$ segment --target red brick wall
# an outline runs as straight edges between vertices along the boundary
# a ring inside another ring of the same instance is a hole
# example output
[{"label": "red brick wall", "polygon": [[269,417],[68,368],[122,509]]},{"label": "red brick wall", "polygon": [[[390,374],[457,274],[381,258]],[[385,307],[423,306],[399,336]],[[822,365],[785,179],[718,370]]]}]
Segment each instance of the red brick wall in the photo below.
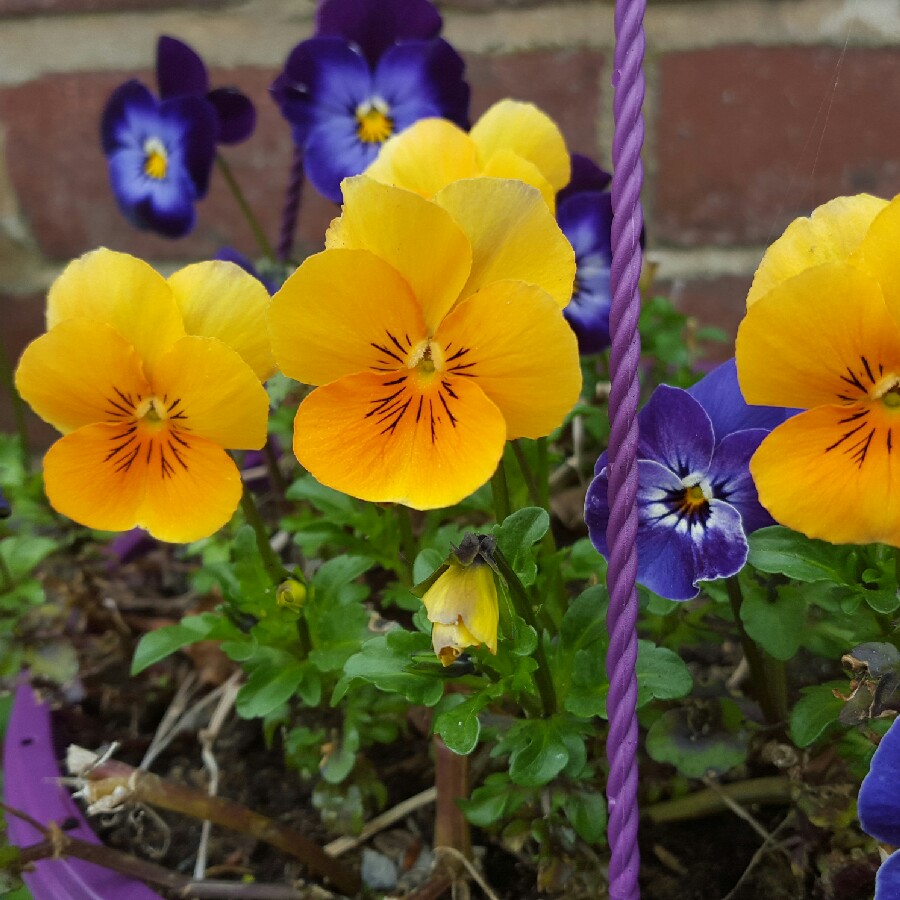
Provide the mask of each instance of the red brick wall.
[{"label": "red brick wall", "polygon": [[[900,49],[896,23],[843,21],[841,0],[670,0],[652,3],[648,14],[646,190],[648,253],[660,262],[660,284],[683,309],[733,332],[758,255],[791,219],[837,194],[869,191],[887,196],[900,192]],[[150,81],[156,35],[167,32],[191,42],[211,64],[213,84],[237,84],[256,100],[260,126],[250,143],[225,151],[255,211],[274,240],[291,152],[289,131],[266,93],[290,46],[309,35],[312,2],[209,0],[0,0],[0,338],[12,356],[41,328],[42,292],[66,259],[100,245],[133,252],[162,266],[209,256],[224,242],[253,253],[252,240],[219,176],[200,207],[197,231],[184,241],[169,241],[132,230],[119,214],[109,189],[98,137],[99,115],[110,90],[129,76]],[[606,167],[612,138],[610,71],[613,42],[610,2],[542,2],[538,0],[449,0],[441,5],[448,35],[467,59],[475,116],[502,95],[534,100],[559,121],[573,149],[593,155]],[[307,189],[298,238],[310,249],[317,247],[335,208]],[[12,427],[7,399],[0,396],[0,430]]]}]

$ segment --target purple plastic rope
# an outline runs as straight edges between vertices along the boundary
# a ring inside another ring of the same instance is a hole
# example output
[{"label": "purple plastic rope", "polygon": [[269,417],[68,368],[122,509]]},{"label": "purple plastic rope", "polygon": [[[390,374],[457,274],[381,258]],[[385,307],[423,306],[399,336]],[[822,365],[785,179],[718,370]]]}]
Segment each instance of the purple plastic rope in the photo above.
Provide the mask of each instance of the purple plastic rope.
[{"label": "purple plastic rope", "polygon": [[640,199],[643,176],[642,166],[644,77],[642,68],[645,48],[643,21],[647,0],[616,0],[615,13],[616,41],[613,78],[615,130],[612,155],[614,171],[612,183],[612,285],[610,366],[611,370],[608,493],[610,514],[607,531],[609,558],[607,581],[610,597],[607,620],[610,642],[607,656],[609,732],[606,751],[610,766],[607,790],[609,809],[608,837],[611,850],[609,874],[611,900],[637,900],[639,863],[638,834],[636,679],[637,640],[636,625],[638,602],[635,584],[637,565],[636,538],[638,521],[636,505],[638,429],[636,419],[639,396],[638,369],[640,354],[639,334],[642,210]]},{"label": "purple plastic rope", "polygon": [[279,238],[276,252],[279,261],[286,262],[291,258],[297,221],[302,195],[302,191],[304,179],[304,154],[301,148],[295,146],[289,180],[285,195]]}]

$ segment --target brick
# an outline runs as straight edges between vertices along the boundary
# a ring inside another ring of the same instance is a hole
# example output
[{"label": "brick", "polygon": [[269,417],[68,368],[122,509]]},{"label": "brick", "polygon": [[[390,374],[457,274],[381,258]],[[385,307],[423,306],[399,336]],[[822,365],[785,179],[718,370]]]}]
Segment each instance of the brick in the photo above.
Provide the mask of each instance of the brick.
[{"label": "brick", "polygon": [[718,362],[734,355],[734,339],[746,307],[746,298],[753,276],[729,276],[661,279],[654,284],[654,293],[668,297],[679,311],[695,319],[697,328],[716,327],[721,329],[729,336],[726,343],[708,343],[703,361]]},{"label": "brick", "polygon": [[[466,55],[468,80],[472,86],[472,118],[473,122],[493,103],[506,97],[533,102],[551,116],[561,128],[570,149],[597,158],[597,124],[600,108],[600,91],[604,62],[602,54],[588,50],[558,50],[554,51],[532,51],[513,54],[490,56]],[[596,160],[608,169],[609,160]]]},{"label": "brick", "polygon": [[847,49],[800,47],[760,48],[735,46],[666,54],[660,59],[658,109],[655,133],[657,164],[653,185],[651,229],[656,240],[682,246],[769,243],[793,219],[833,196],[869,192],[890,197],[900,191],[900,120],[896,113],[896,98],[900,92],[900,57],[894,49]]}]

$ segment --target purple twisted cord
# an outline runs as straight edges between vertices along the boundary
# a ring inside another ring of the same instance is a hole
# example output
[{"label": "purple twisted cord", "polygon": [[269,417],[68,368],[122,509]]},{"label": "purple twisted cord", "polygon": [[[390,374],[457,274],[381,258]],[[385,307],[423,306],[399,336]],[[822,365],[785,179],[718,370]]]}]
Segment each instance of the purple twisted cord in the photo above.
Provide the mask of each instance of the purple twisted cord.
[{"label": "purple twisted cord", "polygon": [[611,426],[609,446],[608,497],[610,514],[607,531],[609,558],[607,581],[610,597],[607,620],[610,642],[607,655],[609,732],[606,751],[610,767],[607,788],[609,811],[608,835],[611,852],[609,875],[611,900],[637,900],[639,893],[637,762],[638,731],[636,714],[637,684],[636,676],[638,599],[635,584],[637,565],[637,410],[639,398],[638,368],[640,355],[639,335],[642,210],[640,199],[643,176],[641,153],[644,131],[642,109],[644,94],[643,60],[645,47],[643,24],[646,0],[616,0],[615,15],[616,40],[613,77],[615,130],[612,155],[614,171],[612,186],[613,221],[612,226],[611,380],[609,403]]},{"label": "purple twisted cord", "polygon": [[304,180],[304,154],[302,148],[295,146],[289,180],[286,190],[278,243],[276,252],[279,261],[286,262],[290,259],[292,251]]}]

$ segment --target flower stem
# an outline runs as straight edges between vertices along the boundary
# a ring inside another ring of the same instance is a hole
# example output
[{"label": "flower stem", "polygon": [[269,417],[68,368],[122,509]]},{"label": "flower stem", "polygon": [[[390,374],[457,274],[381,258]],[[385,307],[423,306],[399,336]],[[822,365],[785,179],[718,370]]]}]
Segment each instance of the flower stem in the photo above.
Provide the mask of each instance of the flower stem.
[{"label": "flower stem", "polygon": [[743,649],[748,665],[755,698],[759,704],[767,723],[771,725],[782,725],[788,719],[786,678],[784,662],[775,659],[761,649],[746,631],[741,617],[742,593],[737,575],[726,578],[726,587],[733,615],[738,628]]},{"label": "flower stem", "polygon": [[543,630],[539,626],[529,597],[524,586],[500,550],[494,549],[493,558],[506,583],[517,614],[536,632],[537,640],[534,657],[538,665],[534,673],[534,679],[540,695],[545,716],[552,716],[557,710],[557,701],[552,676],[552,671],[545,653],[543,643]]},{"label": "flower stem", "polygon": [[538,463],[537,482],[540,500],[539,505],[549,512],[549,452],[548,441],[546,437],[541,437],[536,440],[537,447]]},{"label": "flower stem", "polygon": [[278,259],[284,263],[290,260],[302,196],[304,180],[304,154],[302,148],[295,146],[291,169],[282,212],[282,218],[277,250]]},{"label": "flower stem", "polygon": [[26,406],[15,385],[13,365],[1,340],[0,342],[0,379],[6,387],[10,395],[17,433],[19,438],[21,461],[25,474],[31,474],[31,458],[26,421]]},{"label": "flower stem", "polygon": [[268,533],[259,512],[251,491],[245,485],[241,498],[241,506],[245,517],[249,525],[253,528],[257,545],[264,567],[272,582],[276,586],[291,576],[272,547],[270,542]]},{"label": "flower stem", "polygon": [[511,510],[508,484],[502,456],[496,470],[491,479],[491,487],[496,520],[498,524],[502,523],[510,514]]},{"label": "flower stem", "polygon": [[3,594],[10,590],[16,585],[8,566],[1,553],[0,555],[0,594]]},{"label": "flower stem", "polygon": [[541,495],[536,478],[526,457],[520,439],[516,439],[510,442],[520,470],[526,485],[531,502],[535,506],[541,506]]},{"label": "flower stem", "polygon": [[411,515],[409,508],[401,504],[394,504],[400,539],[401,553],[407,564],[403,572],[398,574],[406,575],[409,584],[413,584],[412,571],[418,551],[416,538],[413,531]]},{"label": "flower stem", "polygon": [[275,253],[264,232],[258,220],[251,209],[232,171],[230,166],[222,155],[217,153],[216,158],[216,163],[247,222],[262,253],[271,260],[275,260]]}]

